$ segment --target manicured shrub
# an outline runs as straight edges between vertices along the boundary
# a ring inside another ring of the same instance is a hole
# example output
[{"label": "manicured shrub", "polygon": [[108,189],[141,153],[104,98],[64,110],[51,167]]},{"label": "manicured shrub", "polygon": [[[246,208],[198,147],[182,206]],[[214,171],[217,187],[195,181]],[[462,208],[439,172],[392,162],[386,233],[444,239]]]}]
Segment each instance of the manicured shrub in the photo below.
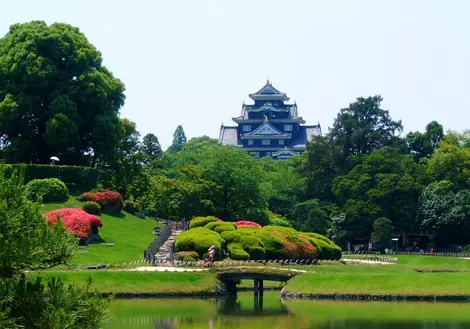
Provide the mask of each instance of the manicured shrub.
[{"label": "manicured shrub", "polygon": [[245,220],[241,220],[234,223],[237,227],[237,228],[248,227],[261,228],[262,226],[257,223],[251,221]]},{"label": "manicured shrub", "polygon": [[313,244],[317,247],[319,255],[318,256],[319,259],[333,260],[337,260],[341,259],[342,251],[340,247],[335,244],[327,238],[321,235],[314,233],[307,233],[312,244]]},{"label": "manicured shrub", "polygon": [[217,222],[218,220],[218,218],[213,216],[209,216],[205,217],[195,217],[190,221],[190,225],[189,227],[190,229],[198,227],[203,227],[207,224],[211,222]]},{"label": "manicured shrub", "polygon": [[257,260],[263,260],[265,257],[265,249],[259,246],[255,246],[250,248],[249,248],[246,250],[249,254],[250,255],[250,259]]},{"label": "manicured shrub", "polygon": [[215,228],[223,224],[225,224],[225,222],[221,221],[214,221],[210,222],[204,226],[205,228],[215,231]]},{"label": "manicured shrub", "polygon": [[49,178],[45,179],[36,179],[31,181],[26,184],[26,195],[30,200],[35,201],[42,200],[43,202],[47,202],[62,201],[67,200],[68,196],[68,190],[66,186],[63,182],[58,179],[54,178]]},{"label": "manicured shrub", "polygon": [[192,229],[188,230],[177,236],[175,243],[175,247],[176,251],[195,251],[202,257],[213,244],[216,249],[218,259],[222,257],[222,252],[225,242],[220,236],[219,234],[206,228],[202,227],[197,227]]},{"label": "manicured shrub", "polygon": [[199,258],[199,254],[197,252],[193,251],[183,251],[175,253],[181,258],[187,257],[191,257],[195,259]]},{"label": "manicured shrub", "polygon": [[190,256],[186,256],[181,260],[186,261],[195,261],[196,259]]},{"label": "manicured shrub", "polygon": [[48,165],[43,165],[13,164],[10,165],[5,165],[5,177],[8,178],[15,172],[21,171],[24,178],[24,182],[27,183],[35,179],[56,178],[62,181],[70,190],[83,191],[88,191],[96,188],[98,181],[99,169],[81,166]]},{"label": "manicured shrub", "polygon": [[232,231],[225,231],[221,233],[221,237],[225,240],[227,244],[234,242],[239,242],[241,237],[241,234],[237,231],[239,230],[236,230]]},{"label": "manicured shrub", "polygon": [[82,209],[88,213],[91,214],[99,214],[101,210],[101,208],[99,204],[93,201],[87,201],[82,205]]},{"label": "manicured shrub", "polygon": [[227,246],[227,250],[228,248],[230,258],[234,260],[248,260],[250,259],[250,255],[245,251],[243,249],[241,244],[237,243],[231,243]]},{"label": "manicured shrub", "polygon": [[260,231],[255,231],[255,235],[262,241],[266,252],[266,258],[271,259],[277,259],[288,258],[301,259],[316,258],[318,254],[317,249],[310,241],[309,237],[291,228],[275,226],[264,226]]},{"label": "manicured shrub", "polygon": [[259,260],[260,259],[264,259],[265,255],[265,251],[264,246],[262,242],[258,237],[254,236],[248,236],[250,235],[246,236],[241,236],[240,240],[240,244],[245,251],[249,254],[251,259]]},{"label": "manicured shrub", "polygon": [[467,245],[463,248],[463,252],[466,253],[470,253],[470,245]]},{"label": "manicured shrub", "polygon": [[108,190],[103,190],[95,193],[89,192],[83,193],[79,200],[86,201],[93,201],[99,204],[104,212],[120,212],[123,207],[123,202],[121,194],[119,192]]},{"label": "manicured shrub", "polygon": [[314,232],[306,232],[308,233],[303,233],[310,237],[313,237],[317,239],[322,240],[329,244],[334,244],[334,242],[325,236]]},{"label": "manicured shrub", "polygon": [[44,215],[50,225],[54,225],[58,220],[62,221],[67,231],[74,234],[76,236],[81,240],[86,240],[92,230],[97,231],[98,228],[104,226],[100,218],[96,216],[89,214],[82,209],[72,208],[63,208],[49,212]]},{"label": "manicured shrub", "polygon": [[222,223],[216,227],[215,228],[215,232],[219,233],[220,234],[223,232],[229,231],[233,231],[236,230],[236,226],[232,223],[228,222],[223,222],[225,223]]}]

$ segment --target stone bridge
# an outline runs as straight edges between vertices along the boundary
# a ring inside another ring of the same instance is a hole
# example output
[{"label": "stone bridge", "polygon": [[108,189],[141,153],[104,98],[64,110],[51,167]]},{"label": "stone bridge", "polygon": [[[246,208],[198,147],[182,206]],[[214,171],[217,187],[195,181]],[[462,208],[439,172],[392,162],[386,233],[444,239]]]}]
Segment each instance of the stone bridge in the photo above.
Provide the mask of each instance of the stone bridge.
[{"label": "stone bridge", "polygon": [[218,275],[218,279],[224,284],[227,291],[231,294],[237,294],[237,283],[241,280],[254,280],[254,295],[263,295],[263,282],[266,280],[272,281],[285,282],[297,275],[305,272],[306,271],[292,270],[287,270],[276,268],[270,268],[245,267],[241,268],[231,268],[219,270]]}]

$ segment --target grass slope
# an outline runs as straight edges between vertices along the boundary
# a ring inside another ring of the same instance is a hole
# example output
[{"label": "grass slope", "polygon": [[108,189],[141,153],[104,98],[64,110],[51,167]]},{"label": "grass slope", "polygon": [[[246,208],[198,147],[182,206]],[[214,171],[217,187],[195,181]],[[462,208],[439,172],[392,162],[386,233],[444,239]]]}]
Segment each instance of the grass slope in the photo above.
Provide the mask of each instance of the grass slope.
[{"label": "grass slope", "polygon": [[43,272],[35,272],[29,275],[32,280],[37,276],[47,279],[53,277],[60,277],[66,282],[80,285],[86,283],[88,278],[92,277],[92,288],[104,293],[196,293],[208,291],[212,289],[218,281],[215,274],[208,271],[200,272],[147,272],[125,271],[117,271],[108,270],[104,271],[73,271],[55,272],[51,271]]},{"label": "grass slope", "polygon": [[[101,238],[107,243],[115,243],[112,247],[99,244],[89,244],[86,249],[81,249],[78,255],[72,260],[71,265],[75,266],[82,265],[120,263],[134,261],[142,259],[144,251],[155,237],[153,233],[153,228],[158,225],[158,222],[152,219],[141,219],[125,212],[118,214],[100,214],[99,216],[102,220],[104,225],[99,232]],[[41,212],[45,213],[49,211],[64,208],[81,208],[82,203],[78,201],[75,197],[70,197],[68,201],[61,203],[50,203],[41,205]]]}]

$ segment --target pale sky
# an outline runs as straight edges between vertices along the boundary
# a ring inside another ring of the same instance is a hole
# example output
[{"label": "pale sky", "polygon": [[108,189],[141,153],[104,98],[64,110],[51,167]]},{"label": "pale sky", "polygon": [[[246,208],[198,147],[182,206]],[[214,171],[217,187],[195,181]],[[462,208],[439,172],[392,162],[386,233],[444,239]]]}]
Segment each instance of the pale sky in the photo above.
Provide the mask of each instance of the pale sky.
[{"label": "pale sky", "polygon": [[221,123],[232,124],[231,118],[239,115],[242,102],[251,103],[247,95],[262,87],[268,77],[276,88],[286,93],[299,107],[299,113],[310,125],[320,122],[325,133],[340,109],[359,97],[380,94],[384,97],[383,107],[389,110],[393,119],[402,119],[406,131],[423,130],[428,121],[437,120],[447,129],[462,130],[470,127],[470,1],[436,0],[322,0],[284,0],[217,0],[153,0],[42,0],[3,0],[0,11],[0,36],[4,35],[12,23],[43,20],[48,23],[64,22],[78,27],[103,54],[104,65],[126,84],[126,101],[120,115],[134,121],[142,135],[150,132],[156,134],[164,147],[170,146],[176,125],[182,124],[188,138],[205,135],[217,138]]}]

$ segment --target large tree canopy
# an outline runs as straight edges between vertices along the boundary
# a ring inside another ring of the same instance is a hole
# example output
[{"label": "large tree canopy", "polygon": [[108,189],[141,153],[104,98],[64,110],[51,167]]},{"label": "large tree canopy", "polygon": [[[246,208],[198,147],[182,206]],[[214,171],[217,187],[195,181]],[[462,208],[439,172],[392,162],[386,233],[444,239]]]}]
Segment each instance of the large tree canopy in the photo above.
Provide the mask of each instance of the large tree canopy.
[{"label": "large tree canopy", "polygon": [[62,163],[85,164],[88,160],[85,154],[94,154],[94,158],[106,157],[120,138],[119,110],[124,102],[124,84],[103,66],[101,54],[78,29],[69,25],[57,23],[50,25],[40,21],[12,25],[9,31],[0,41],[0,145],[5,159],[9,162],[32,162],[47,163],[52,155],[60,156]]},{"label": "large tree canopy", "polygon": [[352,168],[348,173],[335,178],[333,185],[333,191],[341,204],[346,215],[346,222],[351,224],[351,231],[363,226],[362,234],[369,234],[373,223],[376,218],[382,216],[389,218],[393,223],[396,229],[401,232],[409,232],[416,229],[416,216],[418,201],[420,194],[425,182],[425,168],[413,161],[409,155],[405,154],[394,148],[375,149],[371,154],[351,157],[350,161]]},{"label": "large tree canopy", "polygon": [[393,145],[399,141],[398,135],[403,129],[401,121],[393,121],[388,111],[381,108],[382,96],[375,96],[366,98],[361,97],[357,98],[356,102],[350,104],[349,107],[341,109],[328,135],[334,143],[341,149],[344,160],[351,155],[366,154],[370,153],[373,149]]}]

